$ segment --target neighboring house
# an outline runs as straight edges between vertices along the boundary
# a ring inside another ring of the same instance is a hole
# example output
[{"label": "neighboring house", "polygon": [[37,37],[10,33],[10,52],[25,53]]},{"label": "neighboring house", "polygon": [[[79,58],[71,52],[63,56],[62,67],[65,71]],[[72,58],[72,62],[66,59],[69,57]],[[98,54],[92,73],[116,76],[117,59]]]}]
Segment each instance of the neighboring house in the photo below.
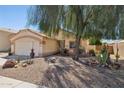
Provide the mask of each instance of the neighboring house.
[{"label": "neighboring house", "polygon": [[14,30],[4,28],[0,28],[0,52],[6,52],[10,50],[11,46],[11,44],[9,38],[10,35],[15,34],[14,31]]},{"label": "neighboring house", "polygon": [[113,47],[114,53],[115,56],[117,52],[117,45],[119,50],[118,53],[120,57],[120,58],[124,58],[124,40],[120,40],[117,44],[117,42],[109,44],[110,45],[114,46]]},{"label": "neighboring house", "polygon": [[59,51],[59,47],[58,40],[51,38],[43,34],[37,32],[30,29],[25,29],[21,30],[12,37],[10,38],[11,44],[11,52],[16,55],[24,55],[29,56],[31,52],[31,49],[34,49],[35,55],[36,56],[44,56],[54,54],[58,52]]}]

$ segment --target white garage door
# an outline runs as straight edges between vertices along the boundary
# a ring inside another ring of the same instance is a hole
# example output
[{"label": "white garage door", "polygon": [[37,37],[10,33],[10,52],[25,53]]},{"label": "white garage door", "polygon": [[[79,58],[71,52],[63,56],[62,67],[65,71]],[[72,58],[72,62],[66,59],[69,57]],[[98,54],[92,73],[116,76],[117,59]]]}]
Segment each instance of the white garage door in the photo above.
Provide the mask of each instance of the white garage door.
[{"label": "white garage door", "polygon": [[29,38],[21,38],[23,39],[16,40],[15,45],[15,54],[18,55],[24,55],[29,56],[31,52],[32,47],[33,48],[35,53],[35,56],[38,56],[39,52],[39,41]]}]

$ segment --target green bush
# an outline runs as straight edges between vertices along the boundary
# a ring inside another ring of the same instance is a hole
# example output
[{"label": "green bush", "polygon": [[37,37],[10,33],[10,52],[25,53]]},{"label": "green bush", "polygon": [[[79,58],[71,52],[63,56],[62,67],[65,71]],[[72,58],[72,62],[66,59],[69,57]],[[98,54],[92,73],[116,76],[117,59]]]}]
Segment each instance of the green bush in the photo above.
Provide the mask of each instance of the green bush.
[{"label": "green bush", "polygon": [[98,59],[100,63],[105,65],[107,62],[108,61],[109,61],[108,57],[109,59],[109,54],[106,47],[105,46],[102,50],[101,48],[101,51],[99,55],[98,54]]},{"label": "green bush", "polygon": [[100,40],[101,39],[91,38],[90,38],[89,41],[89,45],[102,45],[102,44]]}]

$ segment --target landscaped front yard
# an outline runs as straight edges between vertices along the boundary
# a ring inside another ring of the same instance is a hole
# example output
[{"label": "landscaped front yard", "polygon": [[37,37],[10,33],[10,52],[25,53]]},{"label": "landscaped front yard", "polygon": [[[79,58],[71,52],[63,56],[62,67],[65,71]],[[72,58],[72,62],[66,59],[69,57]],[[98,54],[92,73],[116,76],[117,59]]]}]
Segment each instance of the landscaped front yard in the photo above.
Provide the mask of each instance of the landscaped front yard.
[{"label": "landscaped front yard", "polygon": [[[41,87],[79,87],[124,87],[124,66],[123,64],[122,67],[118,70],[114,70],[116,69],[110,70],[110,69],[97,66],[89,66],[85,64],[84,63],[84,62],[88,62],[91,60],[96,60],[93,58],[80,58],[81,61],[79,63],[71,59],[73,58],[67,57],[54,56],[56,59],[55,63],[49,63],[44,59],[46,58],[38,58],[34,59],[34,63],[25,67],[19,66],[16,68],[1,69],[3,68],[1,66],[0,69],[0,74],[1,76],[5,76],[13,78],[24,81],[30,82],[38,85]],[[120,63],[124,64],[124,61]]]}]

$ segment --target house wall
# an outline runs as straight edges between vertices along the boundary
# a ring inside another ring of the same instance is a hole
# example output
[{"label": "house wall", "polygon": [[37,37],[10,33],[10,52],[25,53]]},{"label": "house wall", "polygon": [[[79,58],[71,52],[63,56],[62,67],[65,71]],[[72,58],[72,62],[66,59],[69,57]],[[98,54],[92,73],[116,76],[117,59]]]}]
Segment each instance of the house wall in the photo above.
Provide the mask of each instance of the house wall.
[{"label": "house wall", "polygon": [[70,48],[70,42],[75,41],[75,39],[74,34],[73,34],[69,32],[65,32],[61,30],[60,29],[59,33],[54,37],[59,40],[64,40],[65,42],[65,48],[68,49]]},{"label": "house wall", "polygon": [[21,38],[25,37],[29,37],[29,36],[33,38],[36,38],[37,40],[37,38],[42,40],[42,37],[37,35],[38,34],[31,33],[30,31],[26,30],[21,30],[23,31],[19,31],[15,36],[10,39],[11,41],[12,42],[13,42],[18,39]]},{"label": "house wall", "polygon": [[[119,53],[118,51],[120,58],[124,58],[124,42],[120,42],[119,44],[118,42]],[[114,43],[110,45],[113,45],[114,53],[114,55],[116,55],[117,49],[117,44],[116,43]]]},{"label": "house wall", "polygon": [[[71,41],[75,42],[75,35],[73,33],[69,32],[65,32],[61,30],[59,32],[55,37],[56,38],[59,40],[65,40],[65,48],[68,49],[70,48],[70,42],[73,42]],[[82,47],[83,46],[87,52],[88,51],[91,49],[95,49],[95,46],[93,45],[89,45],[89,44],[88,40],[84,40],[82,39],[80,43]]]},{"label": "house wall", "polygon": [[[30,43],[34,42],[36,46],[34,50],[35,52],[35,50],[39,53],[36,55],[41,56],[53,54],[59,51],[59,45],[57,40],[43,36],[39,33],[34,32],[27,30],[23,30],[19,32],[15,35],[15,36],[11,38],[11,51],[16,54],[16,53],[19,54],[17,53],[22,54],[20,53],[24,54],[28,53],[24,51],[29,50],[27,51],[32,50],[28,48],[32,48],[32,44]],[[18,48],[17,46],[18,43]],[[20,52],[15,52],[18,51]]]},{"label": "house wall", "polygon": [[59,52],[59,45],[57,40],[46,38],[44,38],[42,42],[42,56],[44,56],[52,54]]},{"label": "house wall", "polygon": [[80,45],[85,48],[86,52],[90,49],[93,48],[89,46],[88,41],[89,40],[81,40]]},{"label": "house wall", "polygon": [[11,48],[11,44],[9,38],[10,33],[11,34],[13,34],[5,31],[0,31],[0,51],[7,51]]}]

